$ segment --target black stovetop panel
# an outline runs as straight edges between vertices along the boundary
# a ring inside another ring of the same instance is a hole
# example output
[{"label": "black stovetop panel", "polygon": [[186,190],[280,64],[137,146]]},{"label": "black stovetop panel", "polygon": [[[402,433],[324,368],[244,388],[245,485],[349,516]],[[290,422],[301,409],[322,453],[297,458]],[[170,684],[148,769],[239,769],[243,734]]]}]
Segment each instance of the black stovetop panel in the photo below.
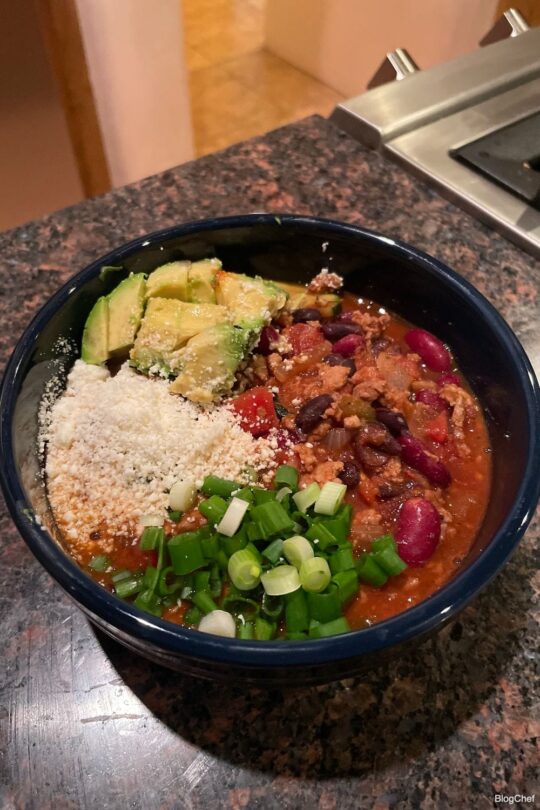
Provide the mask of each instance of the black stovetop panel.
[{"label": "black stovetop panel", "polygon": [[486,176],[516,195],[525,200],[536,209],[540,211],[540,111],[456,149],[450,151],[451,156]]}]

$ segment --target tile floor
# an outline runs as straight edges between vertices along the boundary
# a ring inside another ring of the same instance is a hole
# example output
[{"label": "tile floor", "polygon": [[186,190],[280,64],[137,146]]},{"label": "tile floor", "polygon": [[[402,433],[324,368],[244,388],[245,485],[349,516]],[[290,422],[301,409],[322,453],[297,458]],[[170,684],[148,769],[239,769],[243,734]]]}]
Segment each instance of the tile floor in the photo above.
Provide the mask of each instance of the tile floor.
[{"label": "tile floor", "polygon": [[196,155],[200,156],[314,113],[328,115],[341,98],[340,94],[272,54],[264,50],[264,14],[265,0],[183,0],[184,24]]}]

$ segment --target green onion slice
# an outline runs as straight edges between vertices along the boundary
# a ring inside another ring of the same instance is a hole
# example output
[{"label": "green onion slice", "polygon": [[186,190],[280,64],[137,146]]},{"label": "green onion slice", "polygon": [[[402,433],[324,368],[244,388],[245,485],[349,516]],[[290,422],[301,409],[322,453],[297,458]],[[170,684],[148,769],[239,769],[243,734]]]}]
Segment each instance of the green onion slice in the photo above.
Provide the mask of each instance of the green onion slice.
[{"label": "green onion slice", "polygon": [[309,592],[318,593],[324,590],[328,585],[331,579],[331,572],[327,561],[320,557],[313,557],[304,561],[300,569],[300,582],[303,588]]},{"label": "green onion slice", "polygon": [[103,554],[93,557],[88,566],[93,570],[101,573],[106,571],[110,564],[109,558],[106,555]]},{"label": "green onion slice", "polygon": [[345,484],[339,484],[335,482],[327,482],[324,485],[314,505],[314,511],[318,514],[333,516],[338,510],[346,493],[347,488]]},{"label": "green onion slice", "polygon": [[215,609],[210,612],[201,619],[198,626],[199,631],[230,638],[236,637],[236,624],[233,616],[229,613],[219,609]]},{"label": "green onion slice", "polygon": [[235,552],[230,558],[228,562],[228,570],[229,576],[235,587],[242,591],[251,590],[258,585],[261,577],[262,569],[259,562],[250,549],[246,548]]},{"label": "green onion slice", "polygon": [[289,563],[293,565],[299,570],[305,560],[312,558],[315,555],[313,549],[309,541],[304,536],[296,535],[283,541],[283,553]]},{"label": "green onion slice", "polygon": [[319,486],[316,482],[312,482],[307,487],[293,495],[293,499],[300,512],[305,513],[309,507],[316,503],[320,495],[321,491]]},{"label": "green onion slice", "polygon": [[224,515],[216,527],[218,532],[228,537],[232,537],[238,530],[249,507],[249,503],[241,498],[233,497],[228,506]]},{"label": "green onion slice", "polygon": [[274,478],[274,483],[276,487],[285,486],[289,487],[292,491],[296,491],[298,487],[298,471],[293,465],[283,464],[277,468]]},{"label": "green onion slice", "polygon": [[266,593],[270,596],[282,596],[291,593],[299,588],[301,584],[297,569],[291,565],[280,565],[266,572],[261,575],[261,582]]}]

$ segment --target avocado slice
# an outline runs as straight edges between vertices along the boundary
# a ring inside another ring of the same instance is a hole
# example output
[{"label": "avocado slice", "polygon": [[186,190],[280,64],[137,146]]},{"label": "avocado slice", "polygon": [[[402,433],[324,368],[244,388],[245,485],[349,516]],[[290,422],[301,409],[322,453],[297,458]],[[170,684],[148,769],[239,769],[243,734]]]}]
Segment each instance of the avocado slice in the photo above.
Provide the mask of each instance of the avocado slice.
[{"label": "avocado slice", "polygon": [[188,300],[194,303],[216,303],[215,282],[216,284],[216,273],[222,266],[219,259],[215,258],[198,261],[192,264],[189,269],[188,278]]},{"label": "avocado slice", "polygon": [[181,371],[170,386],[170,392],[182,395],[195,402],[208,403],[229,392],[234,382],[234,374],[244,356],[247,340],[247,334],[243,329],[224,323],[206,329],[190,339],[185,347],[179,354]]},{"label": "avocado slice", "polygon": [[272,282],[263,279],[229,272],[219,271],[217,275],[217,281],[216,294],[218,303],[227,306],[231,312],[233,323],[242,327],[257,330],[270,321],[285,305],[287,298],[287,293]]},{"label": "avocado slice", "polygon": [[107,297],[103,296],[97,300],[89,314],[85,323],[82,340],[81,356],[82,360],[89,364],[103,364],[109,358],[108,347],[108,304]]},{"label": "avocado slice", "polygon": [[134,342],[136,334],[140,324],[144,306],[145,288],[146,284],[145,275],[141,274],[132,274],[121,282],[108,296],[108,356],[126,354]]},{"label": "avocado slice", "polygon": [[228,322],[230,318],[226,308],[213,304],[191,304],[174,299],[160,298],[150,298],[136,339],[130,354],[131,362],[142,370],[151,370],[162,371],[167,374],[174,373],[179,367],[179,351],[192,337],[210,326]]},{"label": "avocado slice", "polygon": [[179,299],[183,301],[188,301],[188,272],[191,263],[188,261],[175,261],[163,265],[155,269],[149,276],[147,280],[146,294],[146,298],[155,297]]},{"label": "avocado slice", "polygon": [[341,311],[342,299],[339,295],[332,293],[312,293],[305,289],[302,289],[291,294],[287,303],[287,310],[292,312],[297,309],[304,308],[315,308],[319,310],[322,317],[330,318],[336,315]]}]

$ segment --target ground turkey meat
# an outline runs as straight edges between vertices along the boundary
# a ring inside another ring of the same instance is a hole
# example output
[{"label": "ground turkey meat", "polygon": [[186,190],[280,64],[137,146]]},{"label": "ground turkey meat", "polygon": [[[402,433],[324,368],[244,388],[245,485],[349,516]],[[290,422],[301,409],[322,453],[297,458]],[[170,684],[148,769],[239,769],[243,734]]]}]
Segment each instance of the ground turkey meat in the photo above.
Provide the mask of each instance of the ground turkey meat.
[{"label": "ground turkey meat", "polygon": [[314,277],[308,286],[308,290],[313,293],[319,294],[326,293],[333,293],[340,289],[343,285],[343,278],[335,273],[332,273],[321,271],[318,275]]}]

